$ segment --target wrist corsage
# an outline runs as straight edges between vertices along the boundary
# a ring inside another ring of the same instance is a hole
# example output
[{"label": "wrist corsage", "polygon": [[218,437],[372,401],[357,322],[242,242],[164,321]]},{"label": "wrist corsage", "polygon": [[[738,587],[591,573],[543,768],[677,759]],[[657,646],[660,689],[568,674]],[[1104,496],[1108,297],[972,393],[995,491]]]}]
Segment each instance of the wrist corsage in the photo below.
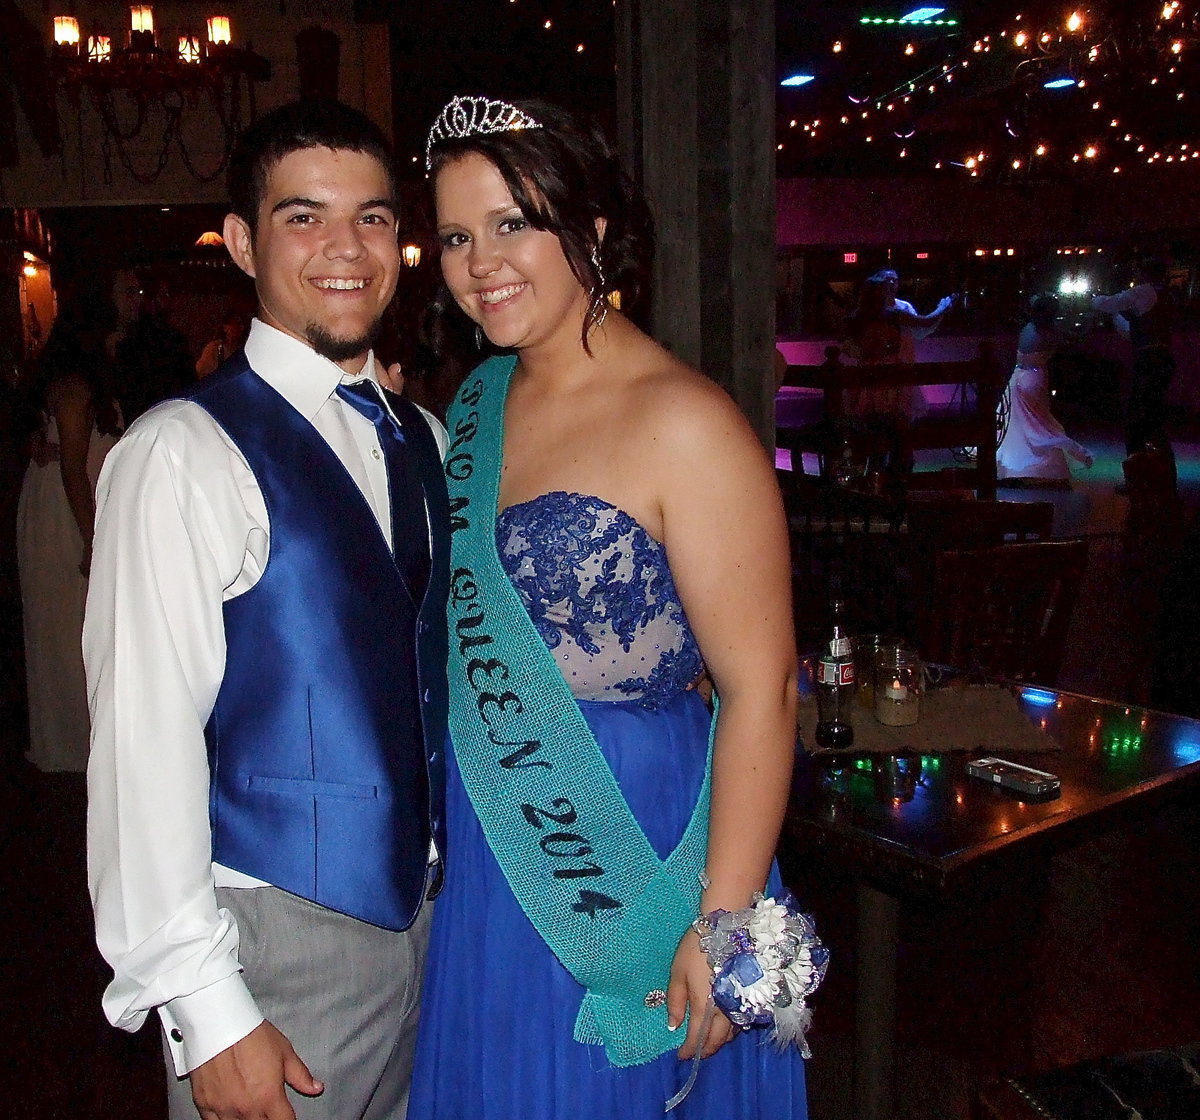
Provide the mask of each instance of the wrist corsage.
[{"label": "wrist corsage", "polygon": [[735,911],[716,910],[697,919],[693,926],[714,973],[713,1002],[738,1027],[772,1027],[770,1038],[782,1048],[794,1043],[806,1058],[811,1056],[804,1036],[812,1020],[806,999],[820,985],[828,966],[829,952],[817,936],[811,917],[801,912],[792,894],[785,889],[773,899],[756,892],[751,906]]}]

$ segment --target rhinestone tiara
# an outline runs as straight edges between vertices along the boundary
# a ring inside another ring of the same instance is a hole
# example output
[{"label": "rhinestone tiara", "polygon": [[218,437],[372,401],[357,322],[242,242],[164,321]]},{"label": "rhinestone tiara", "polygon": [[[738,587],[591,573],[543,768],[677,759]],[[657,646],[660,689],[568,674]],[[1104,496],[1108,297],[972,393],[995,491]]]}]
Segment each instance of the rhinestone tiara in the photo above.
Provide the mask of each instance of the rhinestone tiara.
[{"label": "rhinestone tiara", "polygon": [[427,138],[425,167],[428,172],[431,168],[431,150],[434,143],[454,139],[464,139],[471,136],[543,127],[540,122],[510,103],[481,97],[455,96],[442,110],[432,127]]}]

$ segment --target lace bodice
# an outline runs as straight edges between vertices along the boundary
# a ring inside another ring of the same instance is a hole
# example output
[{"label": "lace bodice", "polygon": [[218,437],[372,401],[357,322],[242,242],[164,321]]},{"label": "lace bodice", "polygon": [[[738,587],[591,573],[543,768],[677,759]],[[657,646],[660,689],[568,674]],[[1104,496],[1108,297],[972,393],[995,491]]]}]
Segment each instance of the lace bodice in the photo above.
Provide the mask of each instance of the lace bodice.
[{"label": "lace bodice", "polygon": [[663,547],[632,516],[597,497],[557,491],[505,509],[496,520],[497,549],[503,566],[575,697],[588,700],[637,700],[651,709],[670,699],[695,679],[702,667],[701,656],[676,590]]}]

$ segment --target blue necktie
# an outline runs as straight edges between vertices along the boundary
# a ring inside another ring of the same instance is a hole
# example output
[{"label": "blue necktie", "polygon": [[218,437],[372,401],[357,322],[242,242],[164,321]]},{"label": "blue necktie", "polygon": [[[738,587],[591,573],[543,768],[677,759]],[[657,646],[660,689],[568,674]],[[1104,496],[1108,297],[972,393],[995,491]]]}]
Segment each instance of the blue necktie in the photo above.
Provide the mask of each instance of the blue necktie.
[{"label": "blue necktie", "polygon": [[392,521],[393,553],[413,599],[418,604],[423,598],[430,570],[430,547],[424,497],[416,467],[409,459],[413,452],[398,422],[384,403],[378,387],[368,379],[348,385],[340,384],[336,390],[338,396],[370,421],[376,429],[387,470]]}]

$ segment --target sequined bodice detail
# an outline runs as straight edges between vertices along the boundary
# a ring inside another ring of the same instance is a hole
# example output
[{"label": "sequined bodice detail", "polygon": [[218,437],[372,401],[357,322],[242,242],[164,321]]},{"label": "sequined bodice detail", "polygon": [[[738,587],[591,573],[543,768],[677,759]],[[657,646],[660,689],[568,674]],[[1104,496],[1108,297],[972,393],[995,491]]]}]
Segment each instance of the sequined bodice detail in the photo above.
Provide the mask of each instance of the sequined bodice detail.
[{"label": "sequined bodice detail", "polygon": [[506,508],[497,519],[496,534],[499,557],[537,630],[552,653],[573,695],[584,700],[636,700],[648,707],[657,707],[688,686],[697,677],[703,664],[668,566],[665,548],[630,515],[597,497],[558,491]]}]

